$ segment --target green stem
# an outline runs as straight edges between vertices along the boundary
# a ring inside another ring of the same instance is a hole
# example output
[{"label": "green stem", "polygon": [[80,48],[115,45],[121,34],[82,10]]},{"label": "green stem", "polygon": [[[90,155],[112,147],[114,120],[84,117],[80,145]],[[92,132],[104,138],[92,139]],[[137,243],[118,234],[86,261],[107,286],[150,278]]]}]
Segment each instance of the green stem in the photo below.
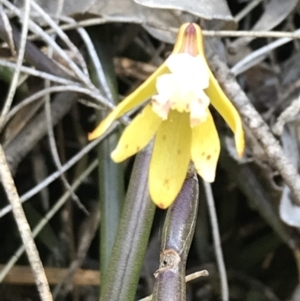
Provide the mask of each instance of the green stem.
[{"label": "green stem", "polygon": [[151,154],[151,147],[148,147],[137,155],[133,169],[125,202],[119,225],[118,231],[107,271],[104,279],[102,279],[102,289],[100,301],[133,301],[135,296],[139,278],[148,242],[153,220],[155,210],[155,206],[150,198],[148,188],[148,173]]}]

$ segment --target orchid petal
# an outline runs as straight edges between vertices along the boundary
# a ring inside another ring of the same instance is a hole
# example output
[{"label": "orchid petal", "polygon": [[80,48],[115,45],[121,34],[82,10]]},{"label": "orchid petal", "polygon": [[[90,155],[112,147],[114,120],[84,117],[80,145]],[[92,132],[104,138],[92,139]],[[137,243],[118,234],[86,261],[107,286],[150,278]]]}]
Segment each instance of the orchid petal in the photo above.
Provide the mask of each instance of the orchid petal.
[{"label": "orchid petal", "polygon": [[155,114],[150,105],[147,105],[140,114],[136,116],[130,124],[124,131],[121,137],[115,150],[111,154],[111,158],[117,163],[122,161],[135,154],[147,145],[155,134],[158,128],[162,121],[162,119]]},{"label": "orchid petal", "polygon": [[191,129],[189,123],[189,113],[180,113],[174,110],[171,110],[167,120],[162,122],[158,130],[155,142],[152,156],[150,164],[149,177],[149,189],[152,200],[158,207],[163,208],[169,207],[179,193],[185,178],[190,160],[191,134]]},{"label": "orchid petal", "polygon": [[242,122],[239,114],[231,102],[227,97],[221,88],[218,82],[215,78],[210,69],[208,68],[210,75],[210,80],[209,87],[204,91],[210,99],[211,103],[216,109],[223,118],[234,133],[235,137],[235,141],[237,152],[240,157],[243,155],[245,145],[244,138],[244,134],[242,126]]},{"label": "orchid petal", "polygon": [[163,74],[168,72],[168,68],[164,62],[150,77],[133,92],[129,95],[122,101],[116,107],[92,132],[88,134],[88,140],[93,140],[100,136],[109,128],[113,121],[148,99],[156,93],[156,81],[159,76]]},{"label": "orchid petal", "polygon": [[209,74],[209,87],[204,91],[210,99],[212,104],[224,119],[234,133],[235,137],[235,141],[237,152],[240,157],[243,155],[245,145],[244,138],[244,134],[242,126],[242,122],[239,114],[231,102],[227,97],[221,88],[218,82],[214,76],[207,63],[204,52],[203,40],[202,29],[198,26],[194,26],[196,30],[197,34],[197,45],[198,54],[204,58],[207,65],[207,69]]},{"label": "orchid petal", "polygon": [[192,135],[191,154],[192,160],[198,173],[205,181],[210,182],[214,182],[215,176],[216,168],[220,152],[220,142],[216,128],[211,114],[207,109],[207,119],[203,122],[197,126],[192,129]]}]

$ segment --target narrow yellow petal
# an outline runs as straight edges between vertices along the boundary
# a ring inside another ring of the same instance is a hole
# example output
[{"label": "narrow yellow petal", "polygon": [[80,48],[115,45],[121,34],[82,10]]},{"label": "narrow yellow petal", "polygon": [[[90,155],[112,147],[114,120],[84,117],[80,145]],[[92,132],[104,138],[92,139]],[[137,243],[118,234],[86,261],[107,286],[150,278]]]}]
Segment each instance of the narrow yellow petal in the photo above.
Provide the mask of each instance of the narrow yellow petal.
[{"label": "narrow yellow petal", "polygon": [[212,117],[210,112],[208,110],[208,116],[206,121],[197,126],[192,129],[192,135],[191,154],[192,160],[198,173],[205,181],[209,182],[213,182],[215,178],[216,167],[218,160],[220,152],[220,142],[216,128]]},{"label": "narrow yellow petal", "polygon": [[235,137],[235,141],[237,152],[240,157],[243,155],[245,145],[244,138],[244,134],[242,126],[242,122],[239,114],[231,102],[227,97],[221,88],[218,82],[215,78],[208,66],[210,76],[209,85],[205,92],[210,99],[212,104],[224,119],[234,133]]},{"label": "narrow yellow petal", "polygon": [[93,140],[100,136],[109,128],[113,121],[129,111],[149,98],[156,93],[156,81],[157,77],[168,72],[169,72],[167,67],[165,63],[163,63],[147,80],[134,91],[129,95],[122,101],[117,106],[98,126],[94,129],[94,131],[88,134],[88,140]]},{"label": "narrow yellow petal", "polygon": [[178,194],[183,184],[187,171],[190,160],[191,134],[191,129],[189,123],[189,114],[171,110],[167,120],[163,121],[157,132],[152,156],[150,164],[149,177],[149,190],[152,199],[157,206],[164,209],[170,206]]},{"label": "narrow yellow petal", "polygon": [[162,119],[155,114],[150,105],[147,105],[139,115],[135,117],[131,123],[124,131],[121,137],[115,150],[111,154],[111,158],[117,163],[122,161],[133,155],[139,151],[147,145],[155,134],[158,128],[162,121]]}]

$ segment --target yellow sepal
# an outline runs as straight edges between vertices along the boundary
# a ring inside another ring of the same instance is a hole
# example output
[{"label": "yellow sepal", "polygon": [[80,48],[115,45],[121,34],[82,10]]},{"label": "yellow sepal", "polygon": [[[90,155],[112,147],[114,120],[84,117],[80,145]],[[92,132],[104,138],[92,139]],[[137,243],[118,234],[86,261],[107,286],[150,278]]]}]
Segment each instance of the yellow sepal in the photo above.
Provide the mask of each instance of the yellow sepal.
[{"label": "yellow sepal", "polygon": [[209,77],[209,87],[204,91],[210,99],[211,103],[223,118],[233,132],[235,136],[235,143],[238,155],[241,157],[243,154],[245,145],[244,138],[244,134],[242,126],[242,122],[239,114],[231,102],[227,97],[221,88],[218,82],[209,68],[208,67]]},{"label": "yellow sepal", "polygon": [[116,148],[111,154],[111,158],[117,163],[123,161],[129,157],[135,154],[147,145],[155,134],[162,120],[152,109],[150,105],[147,105],[140,114],[136,116],[130,124],[124,131],[120,139]]},{"label": "yellow sepal", "polygon": [[152,156],[150,164],[149,177],[149,187],[150,195],[154,203],[159,207],[163,209],[168,208],[176,198],[183,184],[187,171],[190,160],[191,134],[191,129],[189,123],[189,114],[171,110],[167,120],[162,122],[158,130],[156,137]]},{"label": "yellow sepal", "polygon": [[216,168],[218,160],[220,153],[220,142],[218,134],[211,114],[207,109],[208,116],[206,121],[197,126],[192,129],[191,157],[196,169],[198,174],[207,182],[213,182],[215,178]]},{"label": "yellow sepal", "polygon": [[156,93],[156,81],[157,77],[170,71],[167,67],[165,63],[163,63],[150,77],[133,92],[129,95],[122,101],[116,107],[94,130],[94,131],[88,134],[88,140],[92,140],[97,138],[103,134],[110,126],[115,120],[135,107],[139,105],[148,99]]}]

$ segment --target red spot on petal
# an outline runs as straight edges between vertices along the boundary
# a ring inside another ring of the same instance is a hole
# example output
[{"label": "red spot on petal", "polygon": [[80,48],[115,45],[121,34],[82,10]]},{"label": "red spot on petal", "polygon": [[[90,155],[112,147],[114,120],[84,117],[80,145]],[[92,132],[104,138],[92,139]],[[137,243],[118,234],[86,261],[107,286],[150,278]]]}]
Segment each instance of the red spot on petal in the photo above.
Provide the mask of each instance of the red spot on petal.
[{"label": "red spot on petal", "polygon": [[163,183],[163,187],[164,185],[166,189],[167,189],[171,188],[169,186],[169,179],[164,179]]},{"label": "red spot on petal", "polygon": [[206,160],[210,160],[211,159],[211,155],[207,155]]},{"label": "red spot on petal", "polygon": [[166,207],[163,203],[159,203],[157,206],[162,209],[166,209]]}]

